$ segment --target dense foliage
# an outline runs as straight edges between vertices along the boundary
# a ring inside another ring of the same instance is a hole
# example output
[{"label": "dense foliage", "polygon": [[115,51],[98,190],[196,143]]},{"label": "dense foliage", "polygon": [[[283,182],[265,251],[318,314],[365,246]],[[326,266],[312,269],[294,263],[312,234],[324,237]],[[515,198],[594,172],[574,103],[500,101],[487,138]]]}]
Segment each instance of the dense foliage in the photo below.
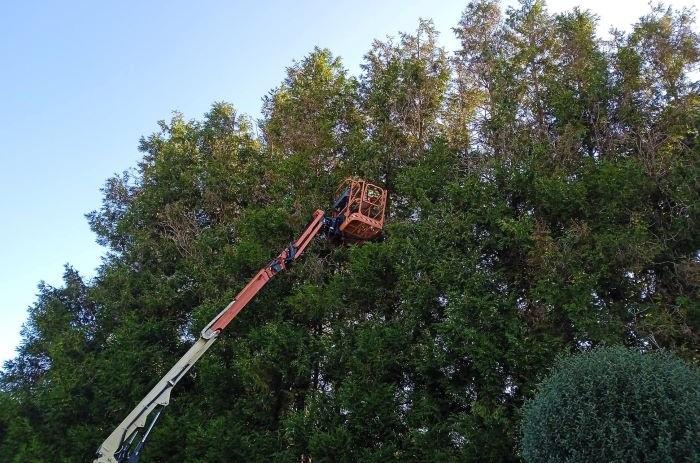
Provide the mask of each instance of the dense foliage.
[{"label": "dense foliage", "polygon": [[63,287],[42,286],[23,330],[23,343],[0,377],[0,462],[87,462],[101,441],[189,345],[209,319],[303,227],[313,209],[328,204],[338,180],[352,173],[384,184],[391,191],[389,223],[383,241],[352,247],[335,247],[320,240],[293,270],[276,279],[239,317],[180,385],[145,451],[144,462],[310,461],[319,462],[518,461],[518,422],[522,405],[559,354],[619,343],[645,352],[663,347],[696,362],[700,329],[699,267],[700,87],[690,77],[700,58],[700,50],[691,12],[654,8],[627,33],[616,32],[607,42],[598,37],[596,17],[583,9],[551,16],[541,2],[528,0],[504,12],[494,0],[469,2],[454,30],[462,46],[453,54],[442,49],[431,21],[420,21],[416,31],[372,44],[358,77],[352,77],[330,51],[317,49],[288,69],[286,79],[266,97],[258,130],[229,104],[216,103],[200,122],[176,115],[140,143],[143,159],[137,167],[106,181],[102,208],[87,215],[94,232],[108,251],[95,279],[86,282],[68,266]]},{"label": "dense foliage", "polygon": [[522,428],[522,455],[528,463],[544,462],[553,463],[561,462],[584,463],[596,461],[615,462],[700,462],[700,370],[687,365],[667,352],[659,351],[643,354],[620,347],[598,349],[561,360],[552,373],[541,385],[535,397],[524,406]]}]

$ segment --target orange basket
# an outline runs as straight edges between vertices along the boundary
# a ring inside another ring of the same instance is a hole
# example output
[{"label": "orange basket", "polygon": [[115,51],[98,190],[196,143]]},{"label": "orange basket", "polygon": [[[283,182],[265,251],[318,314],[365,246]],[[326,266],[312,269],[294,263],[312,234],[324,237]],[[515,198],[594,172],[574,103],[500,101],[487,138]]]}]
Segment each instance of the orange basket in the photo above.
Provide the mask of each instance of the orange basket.
[{"label": "orange basket", "polygon": [[370,240],[378,236],[383,228],[387,196],[386,190],[360,179],[354,178],[348,178],[339,187],[337,196],[336,209],[338,216],[343,219],[339,228],[344,237],[356,240]]}]

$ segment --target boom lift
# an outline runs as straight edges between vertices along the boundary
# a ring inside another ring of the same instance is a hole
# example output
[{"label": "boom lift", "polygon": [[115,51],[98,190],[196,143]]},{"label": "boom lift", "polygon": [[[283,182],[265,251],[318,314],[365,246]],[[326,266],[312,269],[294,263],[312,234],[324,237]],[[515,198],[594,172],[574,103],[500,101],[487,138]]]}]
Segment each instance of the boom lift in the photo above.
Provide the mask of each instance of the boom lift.
[{"label": "boom lift", "polygon": [[197,341],[160,380],[99,447],[94,463],[137,463],[144,445],[148,437],[164,408],[169,402],[172,389],[214,342],[222,331],[236,316],[276,274],[286,269],[301,256],[316,236],[323,235],[346,242],[360,242],[370,240],[378,236],[383,228],[387,195],[385,190],[377,186],[355,178],[345,179],[339,188],[337,198],[331,211],[316,210],[303,233],[274,259],[257,273],[228,306],[221,311],[202,331]]}]

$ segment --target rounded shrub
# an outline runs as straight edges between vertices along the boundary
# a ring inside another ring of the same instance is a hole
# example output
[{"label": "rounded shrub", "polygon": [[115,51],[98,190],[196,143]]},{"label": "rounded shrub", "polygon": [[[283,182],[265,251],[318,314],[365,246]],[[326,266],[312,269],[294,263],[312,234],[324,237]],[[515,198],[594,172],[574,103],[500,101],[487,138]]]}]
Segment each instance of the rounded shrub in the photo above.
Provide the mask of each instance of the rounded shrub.
[{"label": "rounded shrub", "polygon": [[683,362],[669,353],[660,351],[644,354],[620,347],[594,349],[590,352],[561,359],[551,373],[540,386],[536,396],[524,405],[521,426],[521,450],[524,460],[529,463],[580,462],[700,462],[700,370]]}]

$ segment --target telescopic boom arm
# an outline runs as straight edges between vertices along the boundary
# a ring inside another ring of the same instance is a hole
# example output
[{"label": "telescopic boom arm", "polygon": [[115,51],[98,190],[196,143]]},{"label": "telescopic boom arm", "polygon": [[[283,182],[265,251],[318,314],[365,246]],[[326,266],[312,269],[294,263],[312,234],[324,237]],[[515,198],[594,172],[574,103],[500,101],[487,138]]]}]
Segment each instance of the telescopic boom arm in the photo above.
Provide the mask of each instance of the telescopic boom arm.
[{"label": "telescopic boom arm", "polygon": [[99,447],[94,463],[137,463],[144,445],[164,407],[168,405],[172,389],[216,340],[219,334],[277,273],[286,269],[301,256],[315,237],[321,233],[350,242],[366,241],[379,235],[383,226],[386,191],[376,186],[358,179],[347,179],[339,190],[340,194],[333,209],[328,215],[322,210],[316,210],[303,233],[266,266],[261,269],[237,295],[234,300],[215,317],[201,332],[196,342],[160,380]]},{"label": "telescopic boom arm", "polygon": [[163,409],[169,403],[171,390],[216,340],[219,334],[275,275],[289,266],[298,259],[324,226],[324,211],[316,210],[308,226],[298,239],[281,252],[275,259],[257,273],[228,306],[219,313],[202,331],[197,341],[165,375],[118,426],[99,448],[94,463],[136,463],[149,434]]}]

